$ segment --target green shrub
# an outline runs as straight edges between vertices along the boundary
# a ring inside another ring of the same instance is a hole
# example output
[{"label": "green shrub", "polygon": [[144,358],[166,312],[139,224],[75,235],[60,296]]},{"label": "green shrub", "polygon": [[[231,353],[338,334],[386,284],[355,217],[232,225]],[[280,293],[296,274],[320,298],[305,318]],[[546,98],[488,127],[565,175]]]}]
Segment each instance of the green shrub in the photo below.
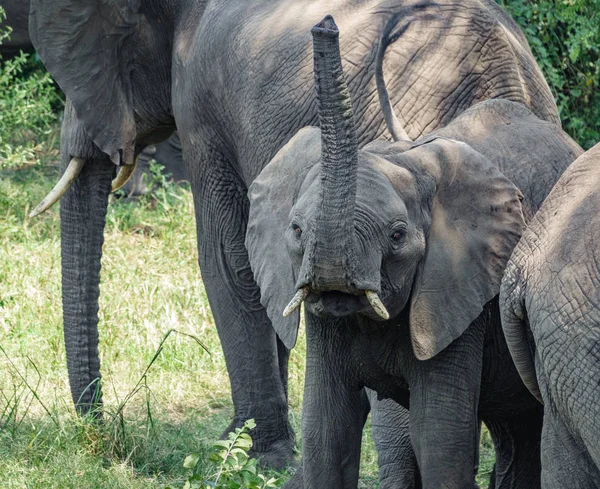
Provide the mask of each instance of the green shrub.
[{"label": "green shrub", "polygon": [[571,134],[584,148],[588,148],[600,140],[600,0],[498,0],[524,30],[534,54],[555,96],[565,130]]},{"label": "green shrub", "polygon": [[234,432],[229,432],[227,440],[219,440],[214,443],[209,459],[214,465],[205,469],[200,463],[202,459],[201,454],[191,454],[184,460],[184,467],[190,470],[190,474],[184,484],[182,489],[266,489],[279,487],[283,481],[275,477],[268,477],[258,472],[256,459],[250,459],[248,453],[253,443],[248,431],[256,427],[255,421],[252,419],[245,422],[243,428],[236,428]]},{"label": "green shrub", "polygon": [[[0,169],[12,168],[36,161],[39,154],[46,152],[53,143],[49,137],[58,117],[52,107],[60,104],[60,98],[48,73],[29,55],[23,53],[9,60],[1,60],[0,85]],[[0,31],[0,43],[10,36],[10,27]],[[0,21],[6,18],[4,11],[0,6]]]}]

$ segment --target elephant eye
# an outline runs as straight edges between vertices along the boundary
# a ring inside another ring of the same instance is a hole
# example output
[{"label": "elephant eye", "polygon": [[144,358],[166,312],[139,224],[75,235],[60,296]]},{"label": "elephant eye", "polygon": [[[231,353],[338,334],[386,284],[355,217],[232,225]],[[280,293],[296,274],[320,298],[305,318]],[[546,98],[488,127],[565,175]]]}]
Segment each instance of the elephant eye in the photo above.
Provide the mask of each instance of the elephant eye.
[{"label": "elephant eye", "polygon": [[395,242],[397,242],[401,241],[404,236],[404,232],[401,230],[397,230],[391,235],[391,239]]},{"label": "elephant eye", "polygon": [[302,233],[302,229],[297,224],[293,223],[292,226],[292,228],[297,236],[299,237]]}]

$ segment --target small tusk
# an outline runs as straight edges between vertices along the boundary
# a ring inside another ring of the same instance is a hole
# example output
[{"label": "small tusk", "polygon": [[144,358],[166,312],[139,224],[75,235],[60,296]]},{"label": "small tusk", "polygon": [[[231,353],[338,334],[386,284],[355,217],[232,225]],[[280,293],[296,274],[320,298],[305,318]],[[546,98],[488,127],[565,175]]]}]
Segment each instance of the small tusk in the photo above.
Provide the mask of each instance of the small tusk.
[{"label": "small tusk", "polygon": [[124,186],[128,181],[131,177],[135,170],[137,166],[137,157],[133,164],[129,165],[123,165],[118,171],[117,175],[112,182],[111,192],[115,192]]},{"label": "small tusk", "polygon": [[382,319],[387,320],[389,319],[389,313],[376,292],[371,290],[366,290],[365,292],[367,299],[372,307],[375,311]]},{"label": "small tusk", "polygon": [[283,317],[287,317],[293,313],[301,304],[309,294],[310,290],[309,286],[305,286],[300,288],[290,302],[286,307],[283,312]]},{"label": "small tusk", "polygon": [[30,218],[35,217],[44,212],[51,207],[62,198],[63,195],[67,192],[82,170],[86,160],[82,158],[73,157],[71,160],[67,168],[56,185],[29,215]]}]

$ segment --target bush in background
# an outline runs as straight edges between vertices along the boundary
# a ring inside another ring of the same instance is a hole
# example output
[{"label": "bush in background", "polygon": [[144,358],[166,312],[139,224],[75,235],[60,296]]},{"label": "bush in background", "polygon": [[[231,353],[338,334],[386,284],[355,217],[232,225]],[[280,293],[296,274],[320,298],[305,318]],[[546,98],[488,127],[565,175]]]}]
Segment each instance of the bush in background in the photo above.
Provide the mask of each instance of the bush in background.
[{"label": "bush in background", "polygon": [[565,130],[587,149],[600,140],[600,0],[498,0],[511,15],[524,31],[534,54],[555,96]]},{"label": "bush in background", "polygon": [[[58,117],[53,108],[61,103],[50,74],[46,72],[41,64],[35,61],[34,56],[23,53],[11,59],[1,60],[0,84],[0,169],[12,168],[36,162],[40,153],[46,152],[53,144],[49,135]],[[10,36],[10,27],[0,31],[0,43]],[[0,6],[0,22],[5,19],[5,11]]]}]

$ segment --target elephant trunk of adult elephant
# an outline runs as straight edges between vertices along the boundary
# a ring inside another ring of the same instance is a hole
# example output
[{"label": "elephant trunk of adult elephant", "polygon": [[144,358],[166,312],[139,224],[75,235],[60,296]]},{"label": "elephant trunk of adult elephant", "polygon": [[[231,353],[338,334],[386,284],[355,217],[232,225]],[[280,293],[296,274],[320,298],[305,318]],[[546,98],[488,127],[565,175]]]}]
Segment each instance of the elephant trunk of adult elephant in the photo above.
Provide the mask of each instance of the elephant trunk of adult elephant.
[{"label": "elephant trunk of adult elephant", "polygon": [[354,209],[355,205],[358,157],[358,144],[355,129],[351,102],[342,67],[339,43],[339,31],[332,17],[328,16],[312,29],[314,53],[314,65],[321,133],[321,164],[322,201],[316,218],[314,250],[309,268],[313,286],[322,290],[347,290],[353,288],[352,281],[354,242]]},{"label": "elephant trunk of adult elephant", "polygon": [[[79,413],[99,416],[100,412],[97,408],[102,402],[100,383],[100,364],[98,352],[98,300],[103,236],[108,199],[115,167],[109,159],[87,159],[79,176],[61,200],[60,216],[61,222],[62,278],[64,332],[68,369],[71,391]],[[68,154],[63,154],[63,166],[70,160]]]}]

